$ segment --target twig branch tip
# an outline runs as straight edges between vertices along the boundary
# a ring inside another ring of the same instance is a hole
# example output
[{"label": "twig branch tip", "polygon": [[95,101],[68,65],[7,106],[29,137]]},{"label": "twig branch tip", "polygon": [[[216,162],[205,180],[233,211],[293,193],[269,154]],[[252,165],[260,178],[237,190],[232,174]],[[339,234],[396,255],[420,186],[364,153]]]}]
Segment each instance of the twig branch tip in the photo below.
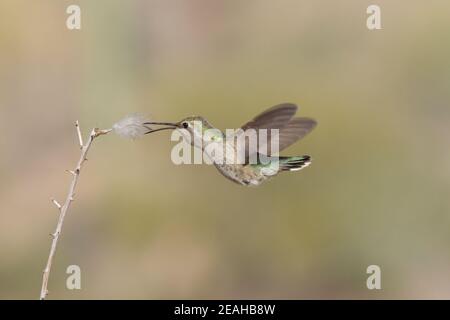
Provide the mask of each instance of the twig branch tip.
[{"label": "twig branch tip", "polygon": [[55,206],[59,209],[61,209],[62,206],[61,205],[57,200],[52,198],[51,200]]},{"label": "twig branch tip", "polygon": [[82,147],[84,146],[81,132],[79,124],[79,123],[78,119],[75,123],[76,128],[78,137],[79,143],[80,148],[84,148]]}]

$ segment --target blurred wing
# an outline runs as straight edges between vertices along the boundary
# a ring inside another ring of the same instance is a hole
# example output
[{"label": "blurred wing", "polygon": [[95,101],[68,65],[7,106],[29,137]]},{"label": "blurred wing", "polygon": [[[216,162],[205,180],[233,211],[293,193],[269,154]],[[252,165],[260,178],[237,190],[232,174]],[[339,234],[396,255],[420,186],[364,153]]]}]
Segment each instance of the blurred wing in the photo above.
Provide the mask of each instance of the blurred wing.
[{"label": "blurred wing", "polygon": [[[267,141],[272,141],[270,140],[270,129],[278,129],[280,133],[280,141],[281,139],[281,130],[288,125],[290,121],[297,111],[297,105],[290,103],[283,103],[272,107],[257,116],[252,120],[243,125],[241,133],[251,129],[257,130],[262,129],[267,129]],[[266,144],[266,141],[262,142],[258,141],[255,149],[251,150],[249,146],[249,141],[245,139],[245,143],[236,148],[237,154],[243,155],[245,159],[245,163],[248,163],[251,155],[256,155],[261,146]],[[288,139],[292,136],[292,132],[288,131],[286,133],[286,139]],[[266,153],[270,154],[270,150]],[[288,143],[288,140],[285,141]]]},{"label": "blurred wing", "polygon": [[293,104],[289,103],[283,103],[270,108],[257,116],[252,120],[248,122],[241,127],[244,131],[251,128],[256,129],[280,129],[286,125],[291,119],[295,114],[297,110],[297,106]]},{"label": "blurred wing", "polygon": [[[313,119],[301,117],[302,118],[295,118],[289,121],[284,127],[280,129],[279,134],[279,151],[283,150],[305,136],[314,129],[317,124],[317,122]],[[272,141],[269,138],[268,141]],[[267,147],[270,149],[270,146]]]}]

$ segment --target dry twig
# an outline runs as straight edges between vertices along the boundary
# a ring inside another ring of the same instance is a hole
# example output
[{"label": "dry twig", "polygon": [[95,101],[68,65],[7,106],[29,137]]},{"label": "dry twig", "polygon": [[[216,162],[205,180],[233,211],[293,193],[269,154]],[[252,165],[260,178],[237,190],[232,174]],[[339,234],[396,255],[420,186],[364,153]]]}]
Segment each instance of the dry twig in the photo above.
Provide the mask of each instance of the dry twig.
[{"label": "dry twig", "polygon": [[73,177],[65,201],[62,206],[56,199],[52,199],[53,204],[55,205],[60,212],[55,232],[51,234],[52,240],[51,247],[47,263],[43,273],[42,288],[41,287],[40,299],[44,300],[48,293],[48,282],[53,259],[55,254],[58,241],[66,214],[70,206],[74,199],[75,190],[83,164],[87,159],[87,155],[94,139],[102,135],[109,133],[112,129],[101,130],[97,128],[92,129],[86,144],[83,144],[83,141],[78,121],[76,121],[76,128],[81,151],[81,155],[77,164],[74,170],[67,170]]}]

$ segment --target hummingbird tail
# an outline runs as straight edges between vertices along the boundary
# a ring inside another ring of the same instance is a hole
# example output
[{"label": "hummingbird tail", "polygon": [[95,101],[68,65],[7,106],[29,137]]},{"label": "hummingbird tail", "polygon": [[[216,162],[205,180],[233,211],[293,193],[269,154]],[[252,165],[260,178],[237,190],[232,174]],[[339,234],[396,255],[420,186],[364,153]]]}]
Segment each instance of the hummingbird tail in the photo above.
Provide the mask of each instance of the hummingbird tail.
[{"label": "hummingbird tail", "polygon": [[279,170],[282,171],[297,171],[302,169],[308,166],[311,162],[311,158],[308,154],[303,156],[281,157],[279,157],[280,162],[280,166]]}]

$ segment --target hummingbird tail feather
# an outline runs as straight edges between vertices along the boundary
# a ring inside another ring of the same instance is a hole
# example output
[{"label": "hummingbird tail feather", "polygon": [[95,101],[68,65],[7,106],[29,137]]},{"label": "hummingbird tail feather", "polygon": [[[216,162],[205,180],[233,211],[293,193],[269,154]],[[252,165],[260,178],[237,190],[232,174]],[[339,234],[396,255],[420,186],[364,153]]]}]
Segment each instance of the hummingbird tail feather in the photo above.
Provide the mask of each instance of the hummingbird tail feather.
[{"label": "hummingbird tail feather", "polygon": [[302,156],[282,157],[279,158],[280,162],[280,171],[297,171],[302,169],[308,166],[311,162],[311,157],[307,155]]}]

